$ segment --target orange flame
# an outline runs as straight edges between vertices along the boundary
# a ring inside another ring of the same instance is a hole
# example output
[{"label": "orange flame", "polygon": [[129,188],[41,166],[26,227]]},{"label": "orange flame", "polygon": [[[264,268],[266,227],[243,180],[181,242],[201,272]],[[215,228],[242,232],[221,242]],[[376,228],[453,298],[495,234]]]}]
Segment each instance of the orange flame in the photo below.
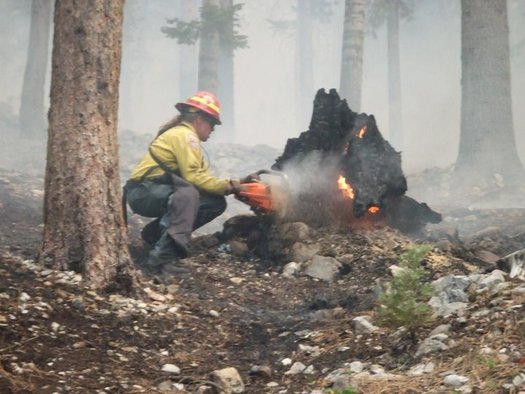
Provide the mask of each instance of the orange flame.
[{"label": "orange flame", "polygon": [[[353,200],[355,195],[354,192],[353,188],[346,182],[346,178],[341,175],[340,175],[337,181],[338,187],[342,192],[344,197],[348,197],[349,199]],[[367,211],[371,214],[375,214],[379,212],[380,208],[377,206],[370,206]]]},{"label": "orange flame", "polygon": [[371,206],[368,208],[368,212],[371,214],[375,214],[379,212],[380,208],[376,206]]},{"label": "orange flame", "polygon": [[361,140],[362,139],[367,131],[367,125],[365,124],[360,130],[358,134],[358,136]]},{"label": "orange flame", "polygon": [[340,175],[337,181],[338,185],[338,188],[342,191],[343,195],[344,196],[349,198],[353,200],[354,198],[354,192],[351,186],[347,183],[346,182],[346,178]]}]

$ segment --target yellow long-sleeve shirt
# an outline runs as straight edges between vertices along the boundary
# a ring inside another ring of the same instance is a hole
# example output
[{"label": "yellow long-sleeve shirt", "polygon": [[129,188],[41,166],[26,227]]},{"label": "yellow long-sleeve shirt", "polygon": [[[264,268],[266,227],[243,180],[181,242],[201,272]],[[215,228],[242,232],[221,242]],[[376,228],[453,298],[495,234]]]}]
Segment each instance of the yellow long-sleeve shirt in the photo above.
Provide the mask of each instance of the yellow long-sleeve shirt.
[{"label": "yellow long-sleeve shirt", "polygon": [[[213,194],[224,195],[228,189],[228,179],[222,179],[214,177],[211,173],[207,164],[204,160],[203,154],[199,139],[192,125],[188,123],[184,122],[166,131],[154,140],[150,147],[155,157],[169,168],[179,173],[181,177],[196,187],[200,190]],[[145,179],[151,179],[158,178],[164,174],[164,171],[151,156],[148,151],[143,159],[135,168],[132,172],[130,179],[140,181],[146,173]]]}]

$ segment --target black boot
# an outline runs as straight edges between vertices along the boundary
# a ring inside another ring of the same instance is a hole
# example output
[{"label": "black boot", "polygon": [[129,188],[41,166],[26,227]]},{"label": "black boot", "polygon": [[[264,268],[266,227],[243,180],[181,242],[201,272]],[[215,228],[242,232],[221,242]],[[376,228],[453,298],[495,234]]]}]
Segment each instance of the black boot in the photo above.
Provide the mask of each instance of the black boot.
[{"label": "black boot", "polygon": [[141,234],[142,239],[148,244],[153,246],[157,242],[158,242],[162,234],[160,223],[161,218],[157,218],[150,222],[142,229]]},{"label": "black boot", "polygon": [[168,232],[164,232],[151,251],[150,250],[147,266],[156,273],[174,276],[185,276],[189,275],[190,271],[179,264],[179,260],[183,257],[179,251],[179,248],[173,239],[169,236]]}]

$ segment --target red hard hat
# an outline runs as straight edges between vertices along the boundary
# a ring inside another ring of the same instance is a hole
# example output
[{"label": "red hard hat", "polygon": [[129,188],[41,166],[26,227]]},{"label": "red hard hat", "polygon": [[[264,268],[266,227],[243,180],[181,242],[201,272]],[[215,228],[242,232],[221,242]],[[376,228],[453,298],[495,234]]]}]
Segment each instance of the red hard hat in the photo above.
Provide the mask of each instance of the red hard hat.
[{"label": "red hard hat", "polygon": [[184,112],[188,110],[188,107],[192,107],[204,112],[209,115],[214,119],[216,124],[221,125],[220,114],[220,103],[216,96],[210,92],[202,91],[198,91],[184,102],[178,102],[175,106],[180,112]]}]

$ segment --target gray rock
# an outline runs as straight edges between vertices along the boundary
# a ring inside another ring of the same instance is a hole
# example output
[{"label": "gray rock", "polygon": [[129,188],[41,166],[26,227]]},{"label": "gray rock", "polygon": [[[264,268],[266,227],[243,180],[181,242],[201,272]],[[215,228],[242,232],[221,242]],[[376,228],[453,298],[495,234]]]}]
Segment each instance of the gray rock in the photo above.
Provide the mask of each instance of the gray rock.
[{"label": "gray rock", "polygon": [[364,369],[364,365],[362,362],[358,361],[354,361],[349,364],[349,366],[352,372],[357,373],[359,373],[363,371]]},{"label": "gray rock", "polygon": [[287,278],[291,277],[297,274],[301,267],[301,264],[296,262],[290,262],[283,267],[283,270],[282,275]]},{"label": "gray rock", "polygon": [[301,263],[301,262],[305,262],[311,259],[320,251],[320,245],[316,243],[312,244],[308,244],[301,242],[295,242],[290,248],[288,256],[289,260],[294,261]]},{"label": "gray rock", "polygon": [[515,376],[512,380],[513,385],[517,387],[518,387],[522,386],[525,382],[525,373],[520,373],[520,374]]},{"label": "gray rock", "polygon": [[427,362],[429,363],[424,363],[418,364],[412,367],[407,373],[408,376],[420,376],[426,373],[429,373],[433,371],[436,365],[432,362]]},{"label": "gray rock", "polygon": [[439,334],[432,335],[428,338],[433,339],[442,342],[446,341],[449,338],[447,334],[443,333],[437,333]]},{"label": "gray rock", "polygon": [[316,255],[309,264],[305,267],[304,273],[308,276],[330,282],[334,281],[337,277],[339,273],[339,269],[343,266],[340,262],[334,258]]},{"label": "gray rock", "polygon": [[315,373],[316,372],[314,367],[313,365],[309,365],[306,369],[304,369],[303,373],[309,375],[311,375]]},{"label": "gray rock", "polygon": [[440,325],[435,328],[430,332],[429,337],[431,337],[438,334],[448,334],[450,330],[451,326],[450,324],[443,324],[441,325]]},{"label": "gray rock", "polygon": [[460,387],[467,383],[469,380],[468,378],[460,375],[452,374],[446,376],[443,381],[443,384],[448,387]]},{"label": "gray rock", "polygon": [[213,382],[220,386],[222,391],[226,394],[237,393],[242,393],[246,390],[243,382],[237,369],[232,367],[228,367],[220,370],[216,370],[211,373],[211,378]]},{"label": "gray rock", "polygon": [[295,362],[288,371],[285,372],[285,375],[296,375],[305,371],[306,367],[303,363],[299,362]]},{"label": "gray rock", "polygon": [[432,282],[432,286],[439,292],[445,291],[449,289],[458,289],[463,291],[470,285],[471,281],[468,276],[460,275],[449,275],[438,279]]},{"label": "gray rock", "polygon": [[510,278],[519,278],[523,280],[525,279],[525,249],[521,249],[506,256],[501,260],[505,263],[509,273]]},{"label": "gray rock", "polygon": [[356,334],[370,333],[375,331],[379,328],[369,322],[366,317],[362,316],[352,319],[352,326]]},{"label": "gray rock", "polygon": [[157,390],[161,392],[167,393],[171,393],[175,392],[175,388],[173,382],[170,380],[164,380],[157,385]]},{"label": "gray rock", "polygon": [[173,374],[180,374],[181,371],[179,367],[173,364],[164,364],[161,369],[161,371]]},{"label": "gray rock", "polygon": [[490,273],[490,274],[485,276],[483,279],[478,282],[480,288],[486,288],[490,289],[501,283],[505,282],[505,276],[507,274],[503,271],[499,270],[495,270]]},{"label": "gray rock", "polygon": [[379,365],[375,364],[370,366],[370,372],[375,375],[381,375],[385,373],[385,371],[383,367]]},{"label": "gray rock", "polygon": [[24,303],[25,302],[29,301],[31,298],[27,293],[23,292],[22,292],[19,297],[19,300]]},{"label": "gray rock", "polygon": [[462,315],[467,308],[469,303],[459,302],[448,302],[447,298],[437,297],[432,297],[428,303],[433,309],[437,316],[449,316],[455,313]]},{"label": "gray rock", "polygon": [[442,342],[438,340],[430,338],[427,338],[419,345],[415,355],[417,357],[436,352],[446,350],[448,349],[448,346]]}]

